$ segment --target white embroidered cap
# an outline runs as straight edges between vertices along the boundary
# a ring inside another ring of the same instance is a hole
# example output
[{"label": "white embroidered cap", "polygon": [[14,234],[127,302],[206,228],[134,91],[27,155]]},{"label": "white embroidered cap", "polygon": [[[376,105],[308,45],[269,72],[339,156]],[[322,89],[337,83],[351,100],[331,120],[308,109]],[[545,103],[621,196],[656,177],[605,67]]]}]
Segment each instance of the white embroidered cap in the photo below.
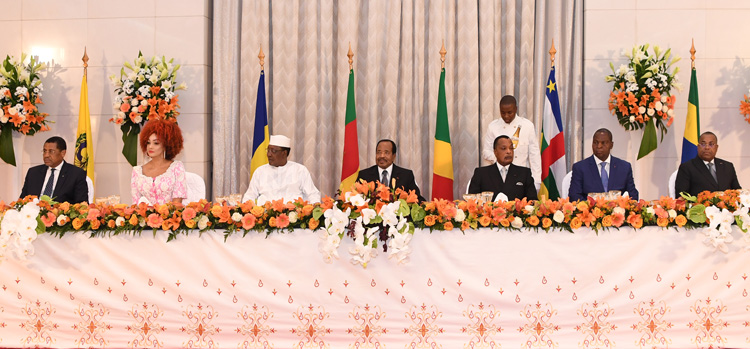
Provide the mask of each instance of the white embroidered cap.
[{"label": "white embroidered cap", "polygon": [[284,148],[291,148],[291,139],[283,135],[272,135],[270,136],[269,145],[271,145],[278,146]]}]

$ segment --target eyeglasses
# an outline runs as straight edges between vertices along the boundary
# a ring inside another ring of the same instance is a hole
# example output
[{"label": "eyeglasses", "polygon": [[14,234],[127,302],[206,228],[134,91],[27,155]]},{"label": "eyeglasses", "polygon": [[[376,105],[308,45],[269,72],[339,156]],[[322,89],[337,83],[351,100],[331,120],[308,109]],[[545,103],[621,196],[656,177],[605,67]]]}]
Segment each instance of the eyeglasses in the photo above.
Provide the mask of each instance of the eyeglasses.
[{"label": "eyeglasses", "polygon": [[699,143],[699,146],[703,148],[712,148],[716,146],[718,144],[716,143],[711,142],[709,143],[708,143],[703,142]]},{"label": "eyeglasses", "polygon": [[276,154],[281,152],[285,150],[283,149],[268,148],[266,149],[267,153]]},{"label": "eyeglasses", "polygon": [[56,149],[43,149],[42,152],[43,155],[53,155],[61,151],[58,150]]}]

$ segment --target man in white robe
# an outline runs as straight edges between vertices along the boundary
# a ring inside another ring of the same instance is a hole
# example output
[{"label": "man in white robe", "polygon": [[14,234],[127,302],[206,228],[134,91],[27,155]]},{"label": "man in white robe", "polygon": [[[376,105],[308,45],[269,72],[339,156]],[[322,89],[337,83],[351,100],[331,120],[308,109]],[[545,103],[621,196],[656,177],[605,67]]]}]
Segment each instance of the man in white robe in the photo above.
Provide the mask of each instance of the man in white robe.
[{"label": "man in white robe", "polygon": [[512,163],[515,165],[530,168],[535,186],[539,190],[541,183],[541,156],[539,144],[539,137],[536,132],[534,125],[531,121],[523,117],[517,116],[517,103],[515,97],[507,95],[500,100],[500,110],[501,118],[495,120],[490,123],[483,139],[482,146],[482,157],[489,165],[496,161],[493,146],[494,141],[498,136],[505,135],[511,138],[514,148],[515,157]]},{"label": "man in white robe", "polygon": [[300,197],[309,202],[320,202],[321,194],[314,184],[307,168],[301,164],[287,160],[290,152],[291,141],[288,137],[281,135],[271,135],[267,149],[268,163],[257,168],[252,177],[248,188],[243,197],[242,201],[255,200],[257,204],[262,204],[268,201],[282,199],[286,201],[293,201]]}]

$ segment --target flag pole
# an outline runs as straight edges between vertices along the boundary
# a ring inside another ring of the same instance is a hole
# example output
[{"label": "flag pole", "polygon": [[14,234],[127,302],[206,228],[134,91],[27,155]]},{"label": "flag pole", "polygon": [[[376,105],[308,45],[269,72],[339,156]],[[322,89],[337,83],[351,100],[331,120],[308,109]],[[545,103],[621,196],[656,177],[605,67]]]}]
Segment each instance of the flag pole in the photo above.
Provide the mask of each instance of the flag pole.
[{"label": "flag pole", "polygon": [[693,37],[690,51],[691,55],[691,69],[695,69],[695,54],[696,52],[694,44],[694,39]]},{"label": "flag pole", "polygon": [[439,52],[441,56],[441,68],[445,68],[445,56],[447,52],[444,43],[444,39],[443,41],[441,50]]},{"label": "flag pole", "polygon": [[552,39],[552,43],[551,47],[549,51],[551,62],[551,66],[554,66],[555,64],[555,56],[557,51],[555,48],[554,43],[554,39]]},{"label": "flag pole", "polygon": [[258,56],[260,65],[261,67],[261,71],[265,70],[264,69],[264,60],[265,56],[262,49],[262,43],[260,46],[260,52]]},{"label": "flag pole", "polygon": [[349,49],[347,54],[349,65],[350,70],[354,69],[353,68],[353,58],[354,54],[351,48],[351,44],[349,41]]},{"label": "flag pole", "polygon": [[85,46],[84,50],[84,54],[82,58],[84,71],[84,77],[87,77],[87,70],[89,58],[87,54],[87,49]]}]

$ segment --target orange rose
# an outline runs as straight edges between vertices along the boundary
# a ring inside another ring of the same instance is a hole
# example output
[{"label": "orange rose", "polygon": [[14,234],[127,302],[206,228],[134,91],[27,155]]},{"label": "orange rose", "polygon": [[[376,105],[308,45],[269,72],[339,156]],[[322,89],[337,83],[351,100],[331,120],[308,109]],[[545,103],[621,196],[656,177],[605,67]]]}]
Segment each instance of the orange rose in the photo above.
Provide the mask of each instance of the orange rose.
[{"label": "orange rose", "polygon": [[195,219],[191,219],[189,220],[185,220],[184,222],[186,226],[187,227],[191,229],[195,227],[196,226],[196,222]]},{"label": "orange rose", "polygon": [[445,230],[452,230],[454,227],[452,223],[451,222],[447,222],[443,224],[444,231]]},{"label": "orange rose", "polygon": [[51,212],[49,212],[45,215],[41,216],[41,219],[45,227],[51,227],[56,221],[56,219],[55,215]]},{"label": "orange rose", "polygon": [[325,210],[332,208],[334,204],[334,200],[331,198],[327,196],[325,196],[322,200],[320,206]]},{"label": "orange rose", "polygon": [[260,217],[264,214],[264,210],[263,206],[255,206],[251,209],[251,213],[256,217]]},{"label": "orange rose", "polygon": [[526,221],[532,226],[537,226],[539,223],[539,219],[537,216],[533,215],[527,218],[526,217]]},{"label": "orange rose", "polygon": [[301,211],[301,215],[304,216],[309,216],[312,212],[315,206],[308,204],[304,206],[303,206]]},{"label": "orange rose", "polygon": [[319,221],[313,218],[310,218],[308,225],[309,229],[314,230],[319,226]]},{"label": "orange rose", "polygon": [[134,226],[138,225],[139,221],[137,215],[133,214],[129,220],[129,224],[132,226]]},{"label": "orange rose", "polygon": [[107,222],[107,226],[112,229],[114,229],[116,226],[115,221],[111,219]]},{"label": "orange rose", "polygon": [[603,217],[601,223],[603,227],[611,227],[613,223],[613,219],[612,215],[607,215]]},{"label": "orange rose", "polygon": [[275,228],[276,226],[276,217],[271,217],[268,222],[269,226],[270,227]]},{"label": "orange rose", "polygon": [[575,230],[580,228],[582,224],[582,222],[578,217],[574,217],[570,222],[570,227]]},{"label": "orange rose", "polygon": [[465,220],[465,221],[462,222],[461,226],[461,230],[464,231],[470,228],[470,226],[469,222]]},{"label": "orange rose", "polygon": [[218,205],[215,204],[210,210],[211,214],[215,217],[220,217],[223,211],[222,206]]},{"label": "orange rose", "polygon": [[683,227],[687,222],[687,220],[685,216],[681,214],[677,216],[676,215],[675,222],[678,226],[679,227]]},{"label": "orange rose", "polygon": [[552,224],[552,220],[550,218],[546,217],[545,216],[542,220],[542,227],[546,229],[550,227]]},{"label": "orange rose", "polygon": [[580,201],[576,206],[576,207],[579,211],[583,211],[588,210],[589,206],[587,201]]},{"label": "orange rose", "polygon": [[95,230],[99,229],[100,225],[101,224],[99,220],[94,220],[90,222],[90,228],[91,230]]},{"label": "orange rose", "polygon": [[436,220],[436,216],[434,215],[426,215],[424,219],[424,224],[429,227],[431,227],[435,224]]},{"label": "orange rose", "polygon": [[491,222],[491,218],[489,216],[483,215],[479,218],[479,222],[483,227],[487,227]]},{"label": "orange rose", "polygon": [[66,213],[69,211],[70,207],[70,203],[66,202],[64,202],[59,204],[58,203],[58,207],[62,212]]},{"label": "orange rose", "polygon": [[80,218],[77,218],[73,219],[72,225],[74,229],[74,230],[78,230],[83,226],[84,220],[83,220]]},{"label": "orange rose", "polygon": [[504,227],[509,227],[510,225],[510,221],[506,218],[504,218],[500,220],[500,224]]},{"label": "orange rose", "polygon": [[669,221],[669,219],[667,218],[660,217],[658,218],[657,219],[657,225],[661,227],[665,227],[668,225]]}]

